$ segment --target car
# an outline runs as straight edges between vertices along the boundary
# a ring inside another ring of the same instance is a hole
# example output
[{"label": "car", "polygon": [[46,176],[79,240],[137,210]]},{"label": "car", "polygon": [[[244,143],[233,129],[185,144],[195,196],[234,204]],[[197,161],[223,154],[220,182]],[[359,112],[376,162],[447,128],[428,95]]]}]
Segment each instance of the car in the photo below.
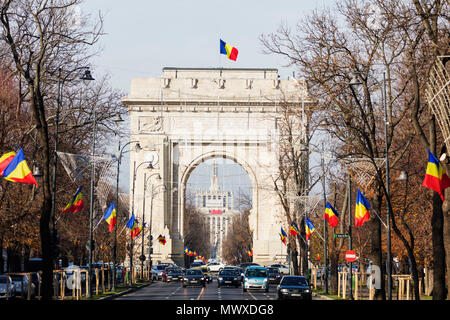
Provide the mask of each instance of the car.
[{"label": "car", "polygon": [[36,287],[34,283],[30,280],[28,275],[24,274],[11,274],[10,277],[14,283],[16,295],[26,298],[28,297],[28,290],[30,290],[30,295],[33,299],[34,298],[36,294]]},{"label": "car", "polygon": [[205,277],[202,270],[198,269],[187,269],[184,274],[182,282],[182,286],[184,287],[192,285],[200,285],[204,287],[205,287],[206,281]]},{"label": "car", "polygon": [[297,299],[312,300],[312,294],[311,289],[306,277],[302,276],[293,276],[287,275],[282,278],[279,285],[277,287],[277,300],[288,299]]},{"label": "car", "polygon": [[267,267],[271,267],[278,268],[281,274],[284,275],[288,275],[289,273],[289,267],[282,264],[270,264],[272,265],[268,265]]},{"label": "car", "polygon": [[16,293],[15,286],[10,276],[4,275],[0,275],[0,299],[10,299],[15,297]]},{"label": "car", "polygon": [[224,286],[228,285],[238,287],[241,285],[240,272],[236,269],[224,269],[219,272],[218,277],[218,287]]},{"label": "car", "polygon": [[168,282],[177,280],[182,280],[183,276],[183,273],[181,268],[177,267],[168,267],[164,270],[163,275],[163,282]]},{"label": "car", "polygon": [[275,284],[279,284],[282,277],[282,276],[278,268],[272,267],[266,267],[268,273],[269,283],[269,284],[273,283]]},{"label": "car", "polygon": [[249,289],[262,289],[266,292],[270,291],[269,290],[269,285],[267,269],[265,267],[257,266],[248,266],[245,271],[244,278],[242,286],[244,293]]},{"label": "car", "polygon": [[244,271],[241,267],[237,266],[225,266],[223,270],[236,270],[238,272],[238,276],[241,283],[243,282],[244,275]]},{"label": "car", "polygon": [[157,280],[162,280],[162,274],[164,270],[169,266],[165,264],[159,264],[161,265],[156,265],[151,268],[157,273]]},{"label": "car", "polygon": [[201,262],[193,262],[190,266],[191,269],[198,269],[205,273],[209,271],[208,267],[203,261]]},{"label": "car", "polygon": [[212,262],[207,264],[208,270],[211,272],[219,272],[223,269],[225,265],[223,263],[217,262]]}]

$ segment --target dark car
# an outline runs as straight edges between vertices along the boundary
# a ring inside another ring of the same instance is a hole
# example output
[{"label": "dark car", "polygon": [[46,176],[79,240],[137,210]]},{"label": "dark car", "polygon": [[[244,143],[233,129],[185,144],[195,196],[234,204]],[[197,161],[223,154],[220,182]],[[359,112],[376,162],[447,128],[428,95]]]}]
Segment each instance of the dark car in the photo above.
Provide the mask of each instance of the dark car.
[{"label": "dark car", "polygon": [[236,270],[238,272],[238,276],[239,280],[241,283],[243,282],[244,274],[245,271],[240,267],[238,266],[227,266],[222,270]]},{"label": "dark car", "polygon": [[239,287],[241,283],[240,274],[238,270],[234,269],[224,269],[219,272],[218,277],[218,287],[229,285],[232,286]]},{"label": "dark car", "polygon": [[169,267],[167,267],[162,274],[162,278],[163,282],[168,282],[178,280],[182,280],[183,276],[183,272],[181,268]]},{"label": "dark car", "polygon": [[250,266],[260,266],[259,264],[251,262],[245,262],[241,264],[238,266],[244,270],[245,273],[246,268]]},{"label": "dark car", "polygon": [[202,270],[198,269],[187,269],[183,277],[182,286],[184,287],[192,285],[200,285],[204,287],[205,287],[206,280]]},{"label": "dark car", "polygon": [[305,276],[284,276],[281,280],[279,285],[277,287],[277,299],[299,299],[310,300],[312,299],[312,295],[310,286]]},{"label": "dark car", "polygon": [[266,267],[267,271],[270,285],[271,284],[273,283],[275,284],[279,284],[281,280],[282,276],[280,271],[278,268],[270,267]]}]

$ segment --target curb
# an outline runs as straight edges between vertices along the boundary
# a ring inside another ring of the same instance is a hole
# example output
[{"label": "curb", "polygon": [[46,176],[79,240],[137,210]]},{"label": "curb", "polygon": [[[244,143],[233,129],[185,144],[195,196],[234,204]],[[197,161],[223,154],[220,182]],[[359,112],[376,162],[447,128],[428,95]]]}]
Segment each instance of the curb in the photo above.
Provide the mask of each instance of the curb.
[{"label": "curb", "polygon": [[136,287],[130,288],[119,293],[106,296],[98,299],[99,300],[111,300],[113,299],[129,293],[135,292],[136,291],[147,286],[151,285],[153,283],[147,283],[149,284],[144,284]]}]

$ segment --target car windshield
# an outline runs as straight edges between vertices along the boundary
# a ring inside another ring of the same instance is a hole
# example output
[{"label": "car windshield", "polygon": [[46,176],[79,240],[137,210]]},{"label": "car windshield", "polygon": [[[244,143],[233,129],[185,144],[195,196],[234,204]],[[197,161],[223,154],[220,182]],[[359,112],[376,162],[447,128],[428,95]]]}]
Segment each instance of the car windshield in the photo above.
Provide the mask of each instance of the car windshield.
[{"label": "car windshield", "polygon": [[237,273],[237,271],[233,269],[228,269],[220,271],[219,275],[236,275]]},{"label": "car windshield", "polygon": [[193,263],[192,262],[191,267],[198,267],[203,265],[200,263]]},{"label": "car windshield", "polygon": [[268,273],[279,273],[279,270],[276,268],[267,268]]},{"label": "car windshield", "polygon": [[6,283],[6,277],[0,277],[0,283]]},{"label": "car windshield", "polygon": [[247,277],[267,277],[267,273],[266,269],[247,269],[246,273]]},{"label": "car windshield", "polygon": [[166,269],[168,273],[181,273],[181,269],[173,268],[170,268]]},{"label": "car windshield", "polygon": [[299,286],[297,285],[303,286],[307,286],[308,284],[305,277],[284,277],[281,282],[281,285],[288,285]]},{"label": "car windshield", "polygon": [[201,275],[203,274],[201,270],[188,270],[186,273],[186,275]]},{"label": "car windshield", "polygon": [[16,276],[12,275],[11,277],[12,281],[18,282],[19,280],[19,282],[23,280],[24,281],[26,280],[21,276]]},{"label": "car windshield", "polygon": [[168,266],[160,265],[159,265],[155,267],[157,268],[155,269],[159,270],[163,270]]}]

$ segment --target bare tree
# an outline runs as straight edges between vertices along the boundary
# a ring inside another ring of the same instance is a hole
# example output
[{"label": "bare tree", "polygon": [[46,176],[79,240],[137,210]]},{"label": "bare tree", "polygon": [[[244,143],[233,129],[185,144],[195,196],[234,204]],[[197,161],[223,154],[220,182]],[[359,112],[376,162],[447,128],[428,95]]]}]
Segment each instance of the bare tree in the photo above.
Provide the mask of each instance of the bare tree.
[{"label": "bare tree", "polygon": [[86,66],[90,55],[88,48],[98,40],[102,29],[102,23],[101,18],[97,25],[89,26],[86,18],[74,15],[74,8],[82,2],[78,0],[25,0],[15,1],[10,0],[0,2],[0,22],[3,30],[2,35],[3,51],[9,58],[24,84],[24,88],[29,102],[26,106],[31,112],[34,125],[38,133],[39,156],[43,169],[42,189],[43,199],[40,205],[40,232],[43,263],[43,278],[42,295],[43,299],[52,299],[52,267],[51,236],[49,226],[51,211],[51,172],[50,168],[51,160],[49,131],[47,119],[48,109],[47,93],[56,82],[59,68],[63,65],[65,70],[73,71]]}]

